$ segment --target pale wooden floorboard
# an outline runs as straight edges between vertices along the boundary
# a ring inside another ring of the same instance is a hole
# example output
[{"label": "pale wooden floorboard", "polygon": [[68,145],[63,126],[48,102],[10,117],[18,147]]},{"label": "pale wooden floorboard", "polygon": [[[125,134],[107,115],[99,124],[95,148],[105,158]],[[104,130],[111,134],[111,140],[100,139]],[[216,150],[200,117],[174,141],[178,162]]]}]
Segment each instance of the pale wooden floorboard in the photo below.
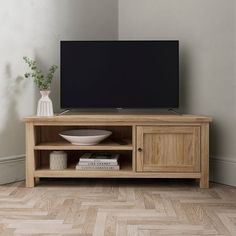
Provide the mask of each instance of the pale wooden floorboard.
[{"label": "pale wooden floorboard", "polygon": [[111,236],[115,235],[122,236],[186,235],[236,235],[236,188],[212,183],[210,189],[200,189],[194,181],[176,180],[134,180],[130,179],[126,180],[104,179],[78,179],[74,180],[44,180],[35,188],[25,188],[22,182],[0,186],[0,236],[53,236],[57,235],[64,236],[71,236],[75,235],[80,236]]}]

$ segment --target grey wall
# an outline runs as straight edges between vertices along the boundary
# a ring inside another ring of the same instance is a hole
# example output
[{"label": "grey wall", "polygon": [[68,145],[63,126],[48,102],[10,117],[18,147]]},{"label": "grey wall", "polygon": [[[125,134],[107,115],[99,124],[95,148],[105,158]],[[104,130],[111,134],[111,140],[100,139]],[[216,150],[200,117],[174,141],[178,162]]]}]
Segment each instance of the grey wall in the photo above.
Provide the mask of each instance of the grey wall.
[{"label": "grey wall", "polygon": [[[0,37],[1,41],[0,46],[0,157],[18,156],[25,154],[24,137],[24,125],[22,122],[22,118],[27,115],[35,114],[36,104],[39,94],[32,81],[24,81],[21,78],[27,68],[22,59],[23,56],[28,56],[37,59],[41,67],[46,70],[49,65],[54,64],[59,65],[59,44],[60,40],[74,40],[105,39],[116,39],[118,32],[118,5],[116,0],[98,0],[20,0],[6,0],[1,2],[0,11]],[[57,112],[59,108],[59,70],[56,75],[51,94]]]},{"label": "grey wall", "polygon": [[[236,9],[234,0],[129,0],[119,0],[119,39],[180,39],[180,53],[181,69],[180,73],[181,87],[181,108],[184,112],[189,113],[204,114],[213,116],[214,120],[213,126],[211,130],[211,157],[214,159],[210,166],[215,167],[213,172],[215,180],[236,185],[236,98],[235,55],[235,34],[236,30],[235,25],[235,17]],[[232,174],[228,176],[227,170]]]}]

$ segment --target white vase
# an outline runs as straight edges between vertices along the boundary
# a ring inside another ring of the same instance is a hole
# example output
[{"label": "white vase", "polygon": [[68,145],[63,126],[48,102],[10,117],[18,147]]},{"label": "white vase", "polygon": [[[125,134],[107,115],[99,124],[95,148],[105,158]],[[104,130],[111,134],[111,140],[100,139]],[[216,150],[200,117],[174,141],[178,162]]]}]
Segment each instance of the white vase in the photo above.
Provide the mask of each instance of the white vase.
[{"label": "white vase", "polygon": [[50,91],[46,91],[47,90],[43,91],[40,91],[42,97],[39,99],[37,109],[37,116],[52,116],[54,115],[53,111],[53,107],[51,99],[49,97]]}]

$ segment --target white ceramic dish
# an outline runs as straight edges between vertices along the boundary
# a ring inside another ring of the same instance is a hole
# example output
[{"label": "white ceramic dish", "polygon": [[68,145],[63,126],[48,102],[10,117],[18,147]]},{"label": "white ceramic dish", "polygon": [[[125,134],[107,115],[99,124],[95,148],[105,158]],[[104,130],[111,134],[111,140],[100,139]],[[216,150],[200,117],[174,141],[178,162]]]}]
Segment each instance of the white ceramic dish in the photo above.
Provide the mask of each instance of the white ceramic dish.
[{"label": "white ceramic dish", "polygon": [[62,137],[73,144],[74,145],[95,145],[97,144],[111,135],[113,133],[110,131],[105,130],[87,129],[80,129],[76,130],[71,130],[65,131],[59,134]]}]

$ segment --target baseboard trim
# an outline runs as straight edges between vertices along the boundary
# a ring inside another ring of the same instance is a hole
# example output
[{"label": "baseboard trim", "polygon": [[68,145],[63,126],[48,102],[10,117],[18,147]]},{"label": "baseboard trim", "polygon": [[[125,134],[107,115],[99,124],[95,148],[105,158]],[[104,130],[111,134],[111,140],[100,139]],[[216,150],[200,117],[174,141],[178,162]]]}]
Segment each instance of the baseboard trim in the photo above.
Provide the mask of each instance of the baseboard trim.
[{"label": "baseboard trim", "polygon": [[229,158],[211,157],[210,160],[210,180],[215,182],[233,186],[236,186],[236,160]]},{"label": "baseboard trim", "polygon": [[16,155],[18,156],[0,157],[0,184],[5,184],[23,180],[25,179],[25,155]]}]

